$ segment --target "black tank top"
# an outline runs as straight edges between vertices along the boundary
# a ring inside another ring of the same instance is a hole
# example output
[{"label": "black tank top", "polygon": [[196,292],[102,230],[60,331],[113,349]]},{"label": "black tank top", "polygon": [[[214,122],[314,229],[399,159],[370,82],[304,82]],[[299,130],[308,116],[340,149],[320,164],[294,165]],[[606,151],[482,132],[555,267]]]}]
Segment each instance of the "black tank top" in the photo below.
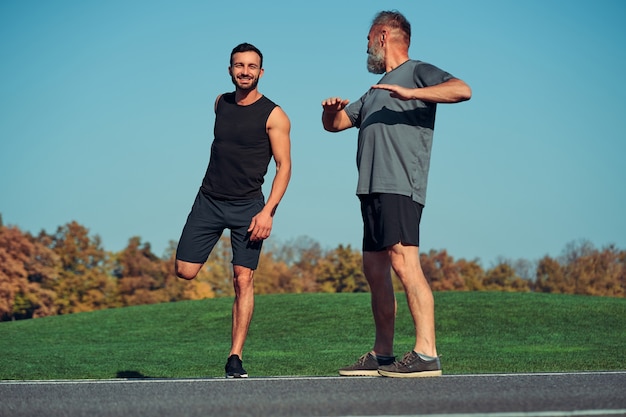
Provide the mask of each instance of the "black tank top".
[{"label": "black tank top", "polygon": [[251,105],[243,106],[237,105],[234,92],[221,95],[217,105],[214,132],[214,139],[211,149],[211,154],[209,164],[201,188],[203,192],[214,198],[226,200],[237,200],[263,198],[262,187],[267,168],[272,156],[271,147],[266,127],[268,116],[277,105],[264,96]]}]

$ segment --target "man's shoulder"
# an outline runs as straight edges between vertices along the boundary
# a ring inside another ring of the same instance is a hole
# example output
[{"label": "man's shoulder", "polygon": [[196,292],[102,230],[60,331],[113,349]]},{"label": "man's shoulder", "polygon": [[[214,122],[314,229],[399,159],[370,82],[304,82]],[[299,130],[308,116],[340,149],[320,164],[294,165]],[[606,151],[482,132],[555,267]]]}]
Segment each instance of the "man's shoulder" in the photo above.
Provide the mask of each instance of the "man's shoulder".
[{"label": "man's shoulder", "polygon": [[219,100],[223,100],[229,103],[234,103],[235,101],[235,92],[227,92],[220,94],[217,99],[219,102]]},{"label": "man's shoulder", "polygon": [[406,68],[411,71],[429,71],[433,69],[438,69],[438,67],[428,62],[420,60],[414,59],[410,59],[407,63]]},{"label": "man's shoulder", "polygon": [[265,95],[262,95],[261,100],[262,100],[268,105],[275,107],[279,107],[279,105],[271,99]]},{"label": "man's shoulder", "polygon": [[444,82],[454,77],[451,74],[437,66],[428,62],[417,60],[411,60],[410,70],[413,74],[413,76],[417,83],[420,87],[436,85]]},{"label": "man's shoulder", "polygon": [[418,72],[419,73],[446,73],[446,71],[435,65],[431,63],[423,61],[417,60],[412,60],[413,64],[414,71]]}]

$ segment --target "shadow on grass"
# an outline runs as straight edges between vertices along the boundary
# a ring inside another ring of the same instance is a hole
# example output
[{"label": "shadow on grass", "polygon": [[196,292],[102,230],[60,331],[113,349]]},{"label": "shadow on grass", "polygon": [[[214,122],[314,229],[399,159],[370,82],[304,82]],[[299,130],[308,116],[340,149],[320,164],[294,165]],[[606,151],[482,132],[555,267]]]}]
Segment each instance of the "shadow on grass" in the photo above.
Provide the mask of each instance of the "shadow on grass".
[{"label": "shadow on grass", "polygon": [[116,375],[116,378],[129,379],[140,379],[149,378],[151,377],[145,375],[138,371],[130,370],[124,370],[122,371],[118,371]]}]

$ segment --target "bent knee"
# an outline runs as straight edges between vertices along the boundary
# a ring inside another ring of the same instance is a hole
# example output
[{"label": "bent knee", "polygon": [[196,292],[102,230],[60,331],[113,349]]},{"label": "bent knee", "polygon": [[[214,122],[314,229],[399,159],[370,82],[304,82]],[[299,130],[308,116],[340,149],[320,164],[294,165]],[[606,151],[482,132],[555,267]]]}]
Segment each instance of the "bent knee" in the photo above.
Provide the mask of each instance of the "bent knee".
[{"label": "bent knee", "polygon": [[193,280],[197,274],[192,274],[179,271],[176,271],[176,276],[179,278],[187,280]]},{"label": "bent knee", "polygon": [[186,262],[184,261],[176,260],[175,267],[175,273],[177,277],[183,279],[187,280],[191,280],[195,278],[200,270],[203,264],[198,264]]}]

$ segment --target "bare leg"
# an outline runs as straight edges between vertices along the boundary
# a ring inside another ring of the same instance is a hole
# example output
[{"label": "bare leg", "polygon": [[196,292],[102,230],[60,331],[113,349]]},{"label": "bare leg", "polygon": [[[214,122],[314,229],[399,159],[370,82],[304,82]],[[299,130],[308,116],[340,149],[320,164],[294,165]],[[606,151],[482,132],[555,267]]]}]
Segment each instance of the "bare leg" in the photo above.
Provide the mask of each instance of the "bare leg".
[{"label": "bare leg", "polygon": [[414,348],[415,352],[431,356],[437,356],[435,337],[435,325],[434,300],[431,288],[423,272],[419,259],[419,248],[415,246],[405,246],[400,243],[393,246],[388,249],[392,267],[398,276],[404,287],[408,305],[415,326],[416,340]]},{"label": "bare leg", "polygon": [[193,263],[182,261],[177,259],[175,263],[175,272],[178,277],[183,279],[190,280],[194,279],[204,264],[200,263]]},{"label": "bare leg", "polygon": [[396,302],[391,277],[391,266],[388,251],[383,251],[379,252],[363,252],[363,269],[370,288],[371,296],[371,304],[376,330],[376,336],[373,351],[376,354],[387,356],[393,356],[393,345],[396,309]]},{"label": "bare leg", "polygon": [[254,286],[253,277],[254,271],[246,267],[234,265],[234,276],[233,281],[235,293],[235,299],[233,304],[232,317],[232,333],[231,348],[229,356],[234,354],[242,358],[242,353],[252,317],[254,308]]}]

